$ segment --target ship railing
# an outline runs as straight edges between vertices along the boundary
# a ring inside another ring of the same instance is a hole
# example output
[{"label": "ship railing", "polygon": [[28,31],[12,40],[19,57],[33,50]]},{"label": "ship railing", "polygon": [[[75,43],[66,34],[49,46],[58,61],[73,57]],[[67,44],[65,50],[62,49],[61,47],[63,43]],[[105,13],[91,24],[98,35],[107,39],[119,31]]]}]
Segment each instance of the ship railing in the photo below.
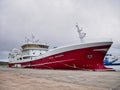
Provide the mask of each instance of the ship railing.
[{"label": "ship railing", "polygon": [[88,42],[86,43],[93,42],[112,42],[112,39],[110,38],[86,38],[84,41],[84,43]]}]

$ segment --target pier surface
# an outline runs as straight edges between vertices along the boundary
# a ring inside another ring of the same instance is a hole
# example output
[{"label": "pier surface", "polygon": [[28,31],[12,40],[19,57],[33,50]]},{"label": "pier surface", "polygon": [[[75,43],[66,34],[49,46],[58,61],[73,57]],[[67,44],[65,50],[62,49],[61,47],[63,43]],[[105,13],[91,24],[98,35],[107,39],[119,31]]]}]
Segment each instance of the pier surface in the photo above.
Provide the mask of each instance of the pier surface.
[{"label": "pier surface", "polygon": [[73,70],[51,70],[33,69],[29,69],[11,68],[0,68],[0,90],[120,90],[120,72],[116,72],[112,71],[108,72],[87,71]]}]

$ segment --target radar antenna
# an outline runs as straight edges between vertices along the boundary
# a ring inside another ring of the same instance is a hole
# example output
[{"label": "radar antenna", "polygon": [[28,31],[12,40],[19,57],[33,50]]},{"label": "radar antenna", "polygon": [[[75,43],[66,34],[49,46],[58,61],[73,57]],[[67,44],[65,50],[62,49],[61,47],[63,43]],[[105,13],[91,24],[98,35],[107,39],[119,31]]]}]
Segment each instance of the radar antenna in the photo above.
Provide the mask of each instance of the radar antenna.
[{"label": "radar antenna", "polygon": [[39,43],[39,40],[36,40],[35,36],[32,34],[31,38],[29,38],[25,37],[25,43]]},{"label": "radar antenna", "polygon": [[85,39],[86,33],[83,32],[82,34],[83,27],[79,28],[78,23],[76,23],[76,27],[79,35],[80,41],[83,42],[84,37]]}]

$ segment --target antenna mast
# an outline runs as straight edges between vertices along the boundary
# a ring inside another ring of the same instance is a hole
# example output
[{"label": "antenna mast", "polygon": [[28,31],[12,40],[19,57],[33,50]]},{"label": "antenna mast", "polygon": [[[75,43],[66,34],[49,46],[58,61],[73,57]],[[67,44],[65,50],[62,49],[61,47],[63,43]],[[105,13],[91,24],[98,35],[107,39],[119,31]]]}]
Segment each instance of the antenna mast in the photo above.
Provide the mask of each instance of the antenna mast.
[{"label": "antenna mast", "polygon": [[86,33],[83,32],[82,34],[82,32],[83,28],[81,27],[80,29],[77,22],[76,24],[76,27],[78,32],[81,43],[82,43],[84,38],[85,38]]}]

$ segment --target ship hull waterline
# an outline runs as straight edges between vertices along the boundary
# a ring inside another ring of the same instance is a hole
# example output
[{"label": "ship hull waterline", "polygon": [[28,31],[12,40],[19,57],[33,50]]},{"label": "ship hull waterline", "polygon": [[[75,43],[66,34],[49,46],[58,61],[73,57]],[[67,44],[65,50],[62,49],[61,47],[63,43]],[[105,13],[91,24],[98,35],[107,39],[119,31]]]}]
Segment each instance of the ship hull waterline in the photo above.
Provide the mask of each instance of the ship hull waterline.
[{"label": "ship hull waterline", "polygon": [[54,54],[49,56],[49,55],[45,57],[39,59],[39,58],[37,59],[24,62],[14,63],[9,63],[9,67],[15,67],[15,65],[19,64],[22,66],[20,67],[27,68],[44,69],[60,69],[77,70],[114,70],[110,68],[106,68],[103,63],[104,57],[106,54],[112,43],[110,43],[110,44],[94,46],[82,48],[78,49],[79,48],[75,49],[66,51]]}]

